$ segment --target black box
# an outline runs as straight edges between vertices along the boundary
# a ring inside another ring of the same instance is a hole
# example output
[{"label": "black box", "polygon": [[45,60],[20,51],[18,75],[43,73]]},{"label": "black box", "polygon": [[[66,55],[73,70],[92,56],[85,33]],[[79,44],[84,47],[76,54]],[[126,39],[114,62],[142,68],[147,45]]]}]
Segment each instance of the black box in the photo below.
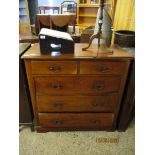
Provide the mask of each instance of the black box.
[{"label": "black box", "polygon": [[64,32],[62,32],[58,31],[45,28],[42,28],[39,35],[40,49],[41,53],[49,53],[53,52],[57,51],[55,52],[68,53],[74,53],[74,42],[70,35],[68,33]]}]

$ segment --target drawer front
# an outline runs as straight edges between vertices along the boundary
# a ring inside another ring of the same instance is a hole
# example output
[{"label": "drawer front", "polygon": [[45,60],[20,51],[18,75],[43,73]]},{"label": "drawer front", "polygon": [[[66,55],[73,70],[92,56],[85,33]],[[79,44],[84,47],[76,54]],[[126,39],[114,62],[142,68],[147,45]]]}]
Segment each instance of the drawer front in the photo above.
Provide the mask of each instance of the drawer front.
[{"label": "drawer front", "polygon": [[86,61],[81,61],[80,64],[80,74],[116,74],[120,75],[125,73],[126,71],[127,69],[128,71],[128,62],[116,62],[110,61],[112,62],[106,61],[91,62],[89,61],[90,62]]},{"label": "drawer front", "polygon": [[108,127],[112,126],[114,118],[114,114],[110,113],[106,113],[90,114],[77,114],[67,113],[63,114],[57,113],[53,114],[39,113],[39,124],[44,127]]},{"label": "drawer front", "polygon": [[104,76],[96,77],[91,77],[87,76],[89,77],[36,77],[34,78],[36,89],[36,95],[52,95],[59,94],[57,95],[76,94],[101,94],[105,93],[118,92],[120,87],[121,77],[117,76],[114,77],[110,76],[102,77]]},{"label": "drawer front", "polygon": [[31,61],[32,73],[33,74],[77,74],[77,62],[75,61]]},{"label": "drawer front", "polygon": [[117,111],[118,103],[118,96],[114,95],[108,96],[37,96],[37,101],[38,111],[41,112],[115,112],[116,109]]}]

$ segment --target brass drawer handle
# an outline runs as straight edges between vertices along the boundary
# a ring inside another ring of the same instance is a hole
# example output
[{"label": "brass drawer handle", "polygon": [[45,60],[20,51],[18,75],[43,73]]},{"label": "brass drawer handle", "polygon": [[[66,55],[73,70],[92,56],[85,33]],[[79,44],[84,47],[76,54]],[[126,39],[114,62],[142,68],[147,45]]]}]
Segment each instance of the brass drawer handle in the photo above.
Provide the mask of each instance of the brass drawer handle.
[{"label": "brass drawer handle", "polygon": [[50,71],[57,72],[61,71],[61,67],[59,66],[50,66],[49,69]]},{"label": "brass drawer handle", "polygon": [[92,106],[95,107],[102,107],[104,105],[101,103],[94,103],[96,102],[92,103]]},{"label": "brass drawer handle", "polygon": [[60,119],[55,119],[54,122],[56,124],[63,124],[64,122],[64,120]]},{"label": "brass drawer handle", "polygon": [[100,83],[95,83],[93,87],[96,89],[100,89],[104,88],[104,84]]},{"label": "brass drawer handle", "polygon": [[101,123],[101,120],[99,119],[94,119],[90,120],[92,122],[90,123],[97,124]]},{"label": "brass drawer handle", "polygon": [[53,102],[53,106],[56,108],[62,108],[63,106],[63,104],[61,103],[56,103],[58,102],[54,103]]},{"label": "brass drawer handle", "polygon": [[104,66],[98,66],[96,69],[101,72],[102,72],[112,69],[110,67]]},{"label": "brass drawer handle", "polygon": [[57,90],[61,89],[62,85],[58,83],[54,83],[53,85],[52,83],[52,88]]}]

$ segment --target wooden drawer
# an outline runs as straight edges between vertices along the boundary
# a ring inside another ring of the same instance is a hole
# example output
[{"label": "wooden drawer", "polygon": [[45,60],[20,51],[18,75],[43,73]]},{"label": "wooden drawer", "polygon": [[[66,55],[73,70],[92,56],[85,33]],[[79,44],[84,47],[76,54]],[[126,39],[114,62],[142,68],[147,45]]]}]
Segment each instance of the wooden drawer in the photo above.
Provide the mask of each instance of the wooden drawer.
[{"label": "wooden drawer", "polygon": [[77,74],[77,65],[76,61],[31,61],[32,73],[33,74]]},{"label": "wooden drawer", "polygon": [[117,109],[118,105],[118,96],[114,95],[111,95],[107,96],[37,96],[37,101],[38,111],[41,112],[113,112]]},{"label": "wooden drawer", "polygon": [[53,76],[55,77],[34,77],[36,89],[36,95],[52,95],[59,94],[57,95],[75,94],[99,94],[97,95],[105,93],[118,92],[120,87],[121,77],[117,76],[108,76],[92,77],[88,76],[80,77],[57,77]]},{"label": "wooden drawer", "polygon": [[124,61],[124,62],[106,61],[81,61],[80,64],[80,74],[116,74],[120,75],[125,73],[128,68],[129,63]]},{"label": "wooden drawer", "polygon": [[108,127],[113,125],[114,115],[113,113],[101,113],[95,114],[91,113],[87,114],[82,114],[76,113],[78,114],[68,113],[63,114],[57,113],[53,114],[43,113],[39,113],[39,124],[43,127],[95,127],[93,128],[100,127]]}]

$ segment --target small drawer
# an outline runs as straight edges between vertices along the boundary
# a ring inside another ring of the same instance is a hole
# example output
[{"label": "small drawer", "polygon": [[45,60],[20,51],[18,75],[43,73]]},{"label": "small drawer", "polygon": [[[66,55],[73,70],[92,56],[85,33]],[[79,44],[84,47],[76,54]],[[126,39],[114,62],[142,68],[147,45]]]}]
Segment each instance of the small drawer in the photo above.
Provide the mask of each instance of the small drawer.
[{"label": "small drawer", "polygon": [[60,77],[54,76],[50,77],[36,77],[34,78],[36,89],[36,95],[61,95],[84,94],[96,94],[111,93],[118,92],[120,88],[121,77],[119,76],[106,76],[94,77],[86,76],[80,77],[62,76]]},{"label": "small drawer", "polygon": [[78,78],[74,77],[58,76],[39,77],[41,76],[34,78],[36,90],[36,95],[57,95],[72,94],[78,90],[76,89],[80,88],[78,86],[77,88]]},{"label": "small drawer", "polygon": [[57,113],[51,114],[43,113],[39,113],[39,124],[43,127],[95,127],[93,128],[100,127],[109,127],[113,125],[114,118],[114,114],[112,113],[101,113],[95,114],[91,113],[87,114],[80,113],[74,114],[76,113],[67,113],[63,114]]},{"label": "small drawer", "polygon": [[80,64],[80,74],[116,74],[120,75],[125,73],[128,68],[129,63],[127,61],[123,62],[106,61],[91,61],[93,62],[87,61],[81,61]]},{"label": "small drawer", "polygon": [[37,101],[38,111],[41,112],[115,112],[118,108],[119,104],[118,103],[118,96],[114,95],[110,95],[106,96],[38,96],[36,97]]},{"label": "small drawer", "polygon": [[80,78],[79,87],[80,92],[84,94],[94,94],[101,95],[105,93],[118,93],[120,90],[121,77],[119,76],[84,76]]},{"label": "small drawer", "polygon": [[77,74],[77,62],[75,61],[31,61],[32,73],[33,74]]}]

